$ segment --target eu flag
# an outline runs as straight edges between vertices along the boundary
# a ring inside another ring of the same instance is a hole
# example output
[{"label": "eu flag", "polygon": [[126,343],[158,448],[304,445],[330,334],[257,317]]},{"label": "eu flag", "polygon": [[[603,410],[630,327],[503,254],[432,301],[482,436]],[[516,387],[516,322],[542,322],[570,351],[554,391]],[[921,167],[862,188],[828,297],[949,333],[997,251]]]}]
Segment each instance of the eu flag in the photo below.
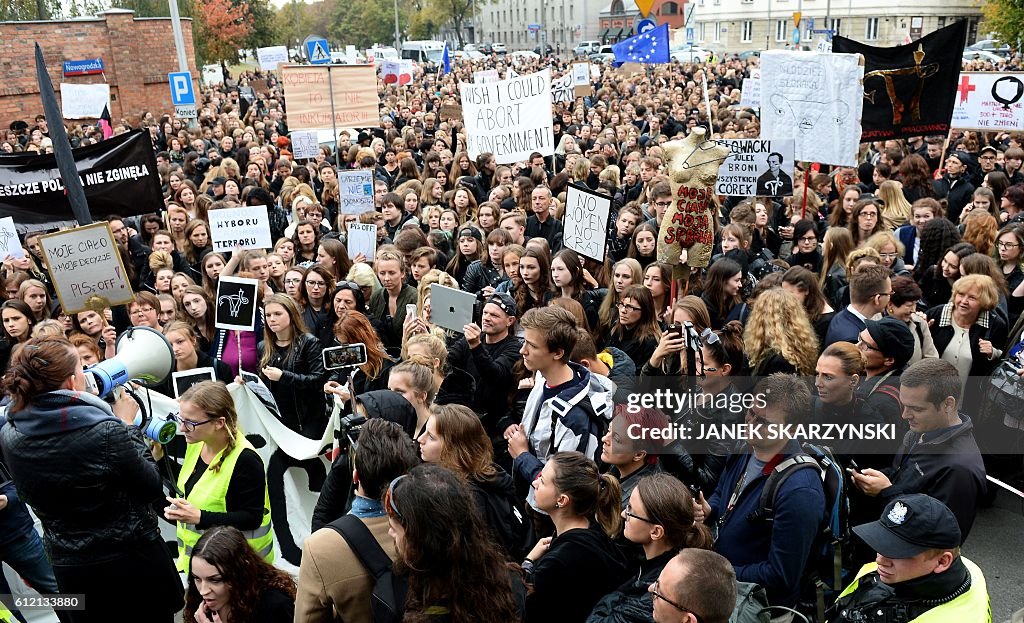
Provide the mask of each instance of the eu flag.
[{"label": "eu flag", "polygon": [[447,74],[451,72],[450,56],[447,41],[444,46],[442,58],[443,68],[443,74]]},{"label": "eu flag", "polygon": [[666,23],[642,34],[637,35],[612,46],[612,50],[615,56],[612,66],[617,67],[626,62],[638,63],[670,63],[670,56],[668,30],[668,24]]}]

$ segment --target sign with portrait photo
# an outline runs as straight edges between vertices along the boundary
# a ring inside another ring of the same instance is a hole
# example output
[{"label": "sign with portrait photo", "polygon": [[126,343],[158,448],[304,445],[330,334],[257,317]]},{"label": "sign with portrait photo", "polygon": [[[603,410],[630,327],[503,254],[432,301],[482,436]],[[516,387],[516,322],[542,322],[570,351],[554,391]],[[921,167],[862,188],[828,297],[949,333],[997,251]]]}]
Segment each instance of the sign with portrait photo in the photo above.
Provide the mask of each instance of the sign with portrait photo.
[{"label": "sign with portrait photo", "polygon": [[730,148],[730,154],[720,165],[715,192],[720,195],[749,197],[754,196],[774,197],[793,196],[794,150],[794,139],[737,139],[721,141]]}]

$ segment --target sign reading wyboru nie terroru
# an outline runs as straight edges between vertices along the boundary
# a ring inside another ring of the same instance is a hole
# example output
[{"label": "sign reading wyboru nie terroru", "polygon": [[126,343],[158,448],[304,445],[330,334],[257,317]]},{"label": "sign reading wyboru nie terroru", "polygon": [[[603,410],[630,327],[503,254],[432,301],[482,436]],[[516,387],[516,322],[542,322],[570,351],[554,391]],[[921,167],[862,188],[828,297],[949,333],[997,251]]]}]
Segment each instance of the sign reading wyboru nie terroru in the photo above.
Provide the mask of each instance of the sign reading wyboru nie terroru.
[{"label": "sign reading wyboru nie terroru", "polygon": [[968,25],[967,20],[962,20],[909,44],[888,48],[878,48],[839,36],[833,38],[833,52],[858,53],[865,57],[864,98],[861,141],[870,141],[947,133],[950,127]]}]

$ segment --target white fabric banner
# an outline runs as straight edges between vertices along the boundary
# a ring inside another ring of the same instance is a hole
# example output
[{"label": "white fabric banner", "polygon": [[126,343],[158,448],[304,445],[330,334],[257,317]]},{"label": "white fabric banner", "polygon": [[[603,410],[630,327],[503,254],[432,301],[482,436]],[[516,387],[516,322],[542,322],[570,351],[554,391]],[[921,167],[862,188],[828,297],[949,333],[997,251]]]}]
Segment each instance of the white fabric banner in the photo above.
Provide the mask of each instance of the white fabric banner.
[{"label": "white fabric banner", "polygon": [[795,140],[795,158],[799,160],[845,166],[856,166],[861,133],[861,120],[863,105],[863,81],[864,69],[857,54],[825,54],[810,52],[771,50],[761,55],[761,134],[776,139],[791,138]]}]

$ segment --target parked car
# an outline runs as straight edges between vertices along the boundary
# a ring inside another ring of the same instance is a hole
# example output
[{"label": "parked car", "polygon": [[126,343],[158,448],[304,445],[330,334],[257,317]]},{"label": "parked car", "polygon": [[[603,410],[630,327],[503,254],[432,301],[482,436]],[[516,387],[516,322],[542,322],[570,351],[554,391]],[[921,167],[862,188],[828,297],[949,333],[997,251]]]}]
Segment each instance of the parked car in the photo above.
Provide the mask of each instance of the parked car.
[{"label": "parked car", "polygon": [[740,53],[736,55],[738,59],[745,62],[753,58],[760,58],[761,50],[747,50]]},{"label": "parked car", "polygon": [[536,52],[525,50],[518,51],[512,52],[510,56],[514,59],[531,60],[535,60],[541,58]]},{"label": "parked car", "polygon": [[507,53],[507,48],[505,44],[501,42],[496,42],[491,45],[494,53],[497,54],[503,55]]},{"label": "parked car", "polygon": [[672,59],[682,63],[705,63],[714,52],[698,46],[680,46],[671,50],[670,55]]},{"label": "parked car", "polygon": [[965,51],[982,51],[991,53],[1005,58],[1010,56],[1011,52],[1010,46],[995,39],[985,39],[977,41],[973,44],[966,46]]},{"label": "parked car", "polygon": [[478,47],[476,44],[470,43],[464,45],[463,50],[465,52],[478,51]]},{"label": "parked car", "polygon": [[482,53],[486,55],[490,55],[490,54],[494,53],[494,49],[490,43],[483,43],[478,45],[478,50]]},{"label": "parked car", "polygon": [[546,51],[542,52],[540,44],[532,50],[535,53],[539,56],[550,56],[555,54],[555,48],[551,45],[546,43]]},{"label": "parked car", "polygon": [[614,58],[614,53],[611,45],[603,45],[596,51],[588,56],[589,60],[597,60],[597,57],[602,56],[606,56],[610,55]]},{"label": "parked car", "polygon": [[986,61],[994,64],[1005,63],[1007,59],[1004,57],[990,51],[978,50],[971,50],[965,49],[962,56],[964,62],[977,60]]},{"label": "parked car", "polygon": [[601,47],[600,41],[594,40],[584,41],[573,48],[573,54],[575,57],[588,56],[591,54],[599,52]]},{"label": "parked car", "polygon": [[589,61],[604,65],[604,64],[608,64],[614,61],[615,57],[614,53],[608,53],[598,52],[600,53],[591,54],[588,58]]}]

